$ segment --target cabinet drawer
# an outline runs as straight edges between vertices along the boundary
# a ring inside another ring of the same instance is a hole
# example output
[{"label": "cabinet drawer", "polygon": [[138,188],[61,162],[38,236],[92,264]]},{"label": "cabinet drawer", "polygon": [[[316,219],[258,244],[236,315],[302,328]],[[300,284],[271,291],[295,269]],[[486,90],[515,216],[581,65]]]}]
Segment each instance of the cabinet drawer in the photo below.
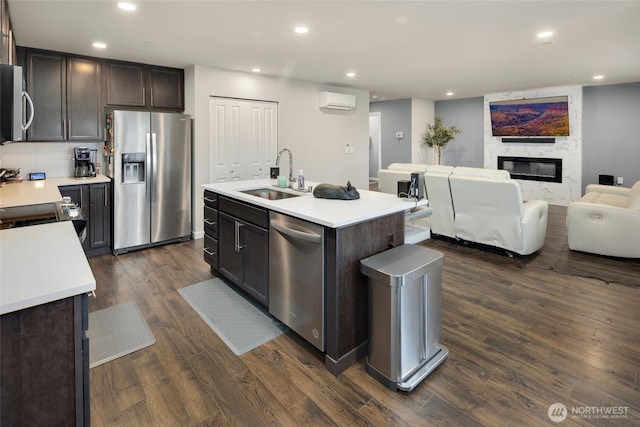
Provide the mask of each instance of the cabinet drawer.
[{"label": "cabinet drawer", "polygon": [[205,233],[213,237],[214,238],[218,238],[218,210],[205,206],[204,209],[204,227]]},{"label": "cabinet drawer", "polygon": [[207,190],[205,190],[204,194],[204,198],[203,198],[205,206],[212,208],[217,208],[218,206],[218,198],[217,194]]},{"label": "cabinet drawer", "polygon": [[235,217],[263,228],[268,229],[268,210],[264,209],[238,201],[222,196],[219,199],[219,208],[221,212],[227,213]]},{"label": "cabinet drawer", "polygon": [[213,269],[217,270],[219,266],[218,258],[218,241],[205,233],[204,242],[204,259]]}]

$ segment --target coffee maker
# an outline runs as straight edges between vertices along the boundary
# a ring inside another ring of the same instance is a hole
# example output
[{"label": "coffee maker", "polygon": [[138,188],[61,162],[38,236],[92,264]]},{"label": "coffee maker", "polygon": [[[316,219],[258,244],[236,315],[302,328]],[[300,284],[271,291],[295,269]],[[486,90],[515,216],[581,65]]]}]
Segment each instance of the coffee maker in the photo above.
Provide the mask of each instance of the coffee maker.
[{"label": "coffee maker", "polygon": [[78,178],[91,177],[96,177],[95,163],[96,159],[92,157],[92,152],[97,150],[91,150],[86,147],[74,147],[74,156],[75,160],[74,167],[74,177]]}]

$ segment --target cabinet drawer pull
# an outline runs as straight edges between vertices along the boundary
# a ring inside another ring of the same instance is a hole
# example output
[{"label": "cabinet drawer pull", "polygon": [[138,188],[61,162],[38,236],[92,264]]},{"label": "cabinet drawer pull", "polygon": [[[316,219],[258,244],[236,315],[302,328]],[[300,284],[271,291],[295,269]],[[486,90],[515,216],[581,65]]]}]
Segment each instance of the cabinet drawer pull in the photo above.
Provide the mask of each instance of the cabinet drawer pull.
[{"label": "cabinet drawer pull", "polygon": [[216,253],[215,251],[211,252],[213,251],[207,250],[209,249],[205,247],[204,250],[205,253],[210,256],[214,256]]},{"label": "cabinet drawer pull", "polygon": [[216,225],[217,222],[215,221],[211,221],[205,218],[203,221],[208,225],[212,225],[210,226]]},{"label": "cabinet drawer pull", "polygon": [[215,199],[207,198],[208,197],[203,197],[203,200],[207,202],[215,202]]}]

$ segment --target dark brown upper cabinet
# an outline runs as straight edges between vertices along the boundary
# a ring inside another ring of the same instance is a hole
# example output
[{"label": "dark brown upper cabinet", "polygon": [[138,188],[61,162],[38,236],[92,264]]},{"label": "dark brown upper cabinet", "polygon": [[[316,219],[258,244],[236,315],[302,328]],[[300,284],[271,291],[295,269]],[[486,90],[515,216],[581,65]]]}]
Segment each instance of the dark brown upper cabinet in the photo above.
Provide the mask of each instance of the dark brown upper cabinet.
[{"label": "dark brown upper cabinet", "polygon": [[107,94],[106,103],[108,107],[135,107],[157,109],[177,110],[182,111],[184,107],[184,71],[180,69],[114,61],[107,61],[106,90]]},{"label": "dark brown upper cabinet", "polygon": [[32,50],[26,50],[26,65],[27,89],[34,103],[34,120],[27,134],[27,141],[103,141],[103,132],[102,84],[101,77],[102,61],[97,59],[68,55],[56,52]]}]

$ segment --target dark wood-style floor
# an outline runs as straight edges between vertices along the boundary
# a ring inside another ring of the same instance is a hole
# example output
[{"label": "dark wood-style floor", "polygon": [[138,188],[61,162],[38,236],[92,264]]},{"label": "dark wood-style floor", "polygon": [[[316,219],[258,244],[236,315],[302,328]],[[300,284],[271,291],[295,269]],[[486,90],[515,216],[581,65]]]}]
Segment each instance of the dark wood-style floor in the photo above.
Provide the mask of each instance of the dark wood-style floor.
[{"label": "dark wood-style floor", "polygon": [[[363,360],[336,377],[326,371],[320,354],[289,333],[239,357],[234,355],[176,291],[181,288],[213,277],[202,257],[202,240],[151,248],[115,257],[107,254],[89,260],[97,280],[97,298],[89,303],[91,311],[134,300],[142,311],[158,343],[91,370],[91,425],[172,426],[236,425],[257,426],[387,425],[520,426],[554,425],[547,416],[549,405],[562,402],[571,414],[561,425],[637,425],[640,421],[640,260],[621,260],[568,251],[566,240],[564,207],[551,206],[546,243],[539,254],[528,257],[513,257],[435,238],[423,245],[444,252],[442,340],[451,356],[411,393],[391,392],[365,373]],[[586,407],[626,407],[626,418],[608,419],[571,418],[572,407],[584,412]]]}]

